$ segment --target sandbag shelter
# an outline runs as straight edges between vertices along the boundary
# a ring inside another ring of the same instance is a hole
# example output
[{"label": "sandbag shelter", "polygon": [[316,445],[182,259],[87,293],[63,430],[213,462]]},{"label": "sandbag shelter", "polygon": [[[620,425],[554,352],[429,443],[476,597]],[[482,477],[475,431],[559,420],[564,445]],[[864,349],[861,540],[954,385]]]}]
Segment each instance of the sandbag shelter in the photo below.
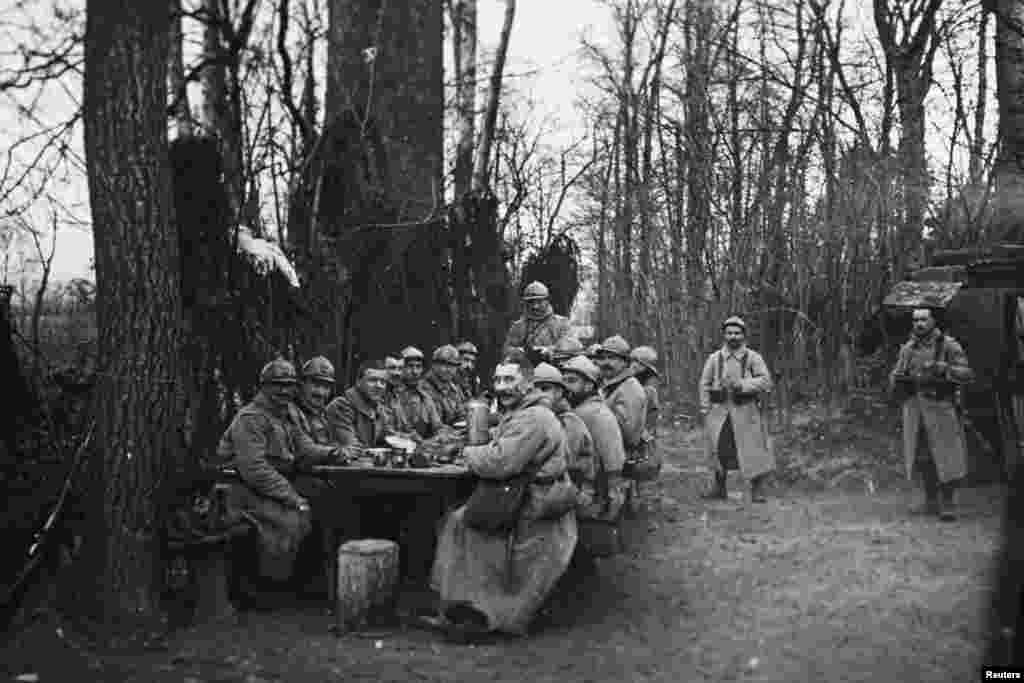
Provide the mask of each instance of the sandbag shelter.
[{"label": "sandbag shelter", "polygon": [[927,307],[935,311],[941,327],[963,344],[977,379],[964,390],[963,405],[966,414],[992,447],[991,454],[975,447],[971,452],[970,475],[975,481],[991,481],[1009,473],[1024,457],[1024,304],[1024,245],[1001,245],[990,249],[965,249],[936,252],[931,266],[913,272],[908,280],[895,284],[883,303],[889,329],[905,339],[910,329],[910,313],[914,308]]}]

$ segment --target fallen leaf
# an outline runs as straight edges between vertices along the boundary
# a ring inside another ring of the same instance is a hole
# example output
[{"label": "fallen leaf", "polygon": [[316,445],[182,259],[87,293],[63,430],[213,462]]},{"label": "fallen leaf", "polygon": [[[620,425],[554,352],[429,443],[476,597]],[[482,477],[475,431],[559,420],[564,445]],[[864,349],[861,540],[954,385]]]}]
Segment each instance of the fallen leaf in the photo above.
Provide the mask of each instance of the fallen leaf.
[{"label": "fallen leaf", "polygon": [[35,673],[26,673],[17,676],[14,680],[24,683],[37,683],[39,680],[39,675]]}]

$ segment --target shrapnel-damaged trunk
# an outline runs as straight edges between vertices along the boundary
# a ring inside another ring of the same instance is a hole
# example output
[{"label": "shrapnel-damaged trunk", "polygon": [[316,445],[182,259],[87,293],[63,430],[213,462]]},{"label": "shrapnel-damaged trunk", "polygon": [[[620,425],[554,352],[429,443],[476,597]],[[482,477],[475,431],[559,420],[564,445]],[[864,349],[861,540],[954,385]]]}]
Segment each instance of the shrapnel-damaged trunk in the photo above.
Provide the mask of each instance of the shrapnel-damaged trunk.
[{"label": "shrapnel-damaged trunk", "polygon": [[443,130],[443,76],[442,3],[426,0],[391,2],[384,0],[330,0],[325,105],[326,131],[319,162],[320,184],[315,207],[320,255],[318,267],[334,280],[313,296],[323,316],[323,330],[316,352],[330,356],[337,366],[350,371],[360,360],[407,343],[430,346],[447,341],[452,324],[444,254],[449,247],[442,220]]},{"label": "shrapnel-damaged trunk", "polygon": [[168,467],[181,451],[182,403],[179,391],[180,277],[168,158],[166,109],[169,3],[152,5],[121,0],[88,0],[85,42],[84,125],[88,180],[93,221],[99,338],[99,368],[94,407],[97,425],[87,478],[85,542],[74,576],[78,586],[74,608],[111,626],[128,624],[127,617],[155,616],[161,571],[157,540],[161,516],[159,507]]}]

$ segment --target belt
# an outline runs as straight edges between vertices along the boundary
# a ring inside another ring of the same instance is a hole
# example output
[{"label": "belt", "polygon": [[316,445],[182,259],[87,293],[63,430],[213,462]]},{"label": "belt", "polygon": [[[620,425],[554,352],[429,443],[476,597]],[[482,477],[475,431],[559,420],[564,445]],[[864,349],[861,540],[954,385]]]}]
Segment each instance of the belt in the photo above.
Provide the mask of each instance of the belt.
[{"label": "belt", "polygon": [[[756,401],[757,397],[757,393],[732,393],[731,400],[734,405],[742,405]],[[709,390],[709,399],[712,404],[722,404],[727,403],[730,397],[729,393],[724,390]]]}]

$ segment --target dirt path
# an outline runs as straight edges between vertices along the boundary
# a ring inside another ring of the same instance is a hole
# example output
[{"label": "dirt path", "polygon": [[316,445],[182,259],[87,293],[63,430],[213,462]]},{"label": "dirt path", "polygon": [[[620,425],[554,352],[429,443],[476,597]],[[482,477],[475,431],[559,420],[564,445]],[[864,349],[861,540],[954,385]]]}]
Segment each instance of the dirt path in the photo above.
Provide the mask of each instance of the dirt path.
[{"label": "dirt path", "polygon": [[[907,491],[808,494],[780,492],[766,505],[742,507],[729,503],[708,506],[696,498],[702,480],[692,434],[670,458],[661,480],[646,491],[648,536],[630,554],[602,562],[597,575],[559,596],[543,629],[532,638],[470,647],[447,644],[422,631],[396,631],[337,639],[328,633],[330,619],[313,608],[250,614],[236,628],[198,629],[176,635],[167,651],[91,662],[87,654],[56,646],[41,656],[28,635],[3,657],[8,675],[37,671],[41,683],[66,680],[185,682],[208,681],[519,681],[564,683],[594,681],[975,681],[977,677],[985,588],[999,533],[997,488],[962,491],[962,520],[952,524],[906,516]],[[80,668],[72,680],[56,671],[68,665]]]}]

